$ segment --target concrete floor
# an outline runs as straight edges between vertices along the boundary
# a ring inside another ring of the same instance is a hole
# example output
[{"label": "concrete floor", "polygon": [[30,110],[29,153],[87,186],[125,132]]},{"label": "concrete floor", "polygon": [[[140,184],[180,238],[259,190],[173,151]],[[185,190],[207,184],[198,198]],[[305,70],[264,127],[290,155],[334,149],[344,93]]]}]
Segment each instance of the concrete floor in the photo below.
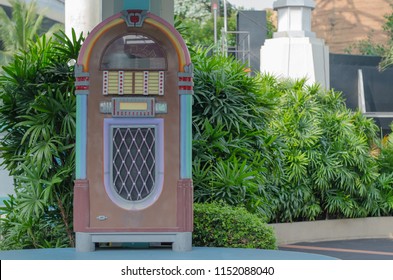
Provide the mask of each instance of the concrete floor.
[{"label": "concrete floor", "polygon": [[76,252],[74,248],[54,249],[32,249],[8,251],[0,251],[0,259],[3,260],[332,260],[336,259],[347,260],[393,260],[393,239],[384,238],[382,239],[368,239],[346,240],[319,242],[306,242],[284,245],[280,246],[278,250],[245,249],[227,248],[217,248],[195,247],[189,252],[174,252],[169,248],[136,249],[126,248],[100,248],[93,252],[85,253]]},{"label": "concrete floor", "polygon": [[393,239],[387,238],[382,238],[380,239],[368,239],[346,240],[319,242],[304,242],[279,246],[280,250],[284,250],[290,252],[299,252],[320,254],[344,260],[393,260]]},{"label": "concrete floor", "polygon": [[0,259],[3,260],[331,260],[336,258],[310,253],[273,250],[247,249],[223,248],[210,248],[194,247],[192,251],[186,252],[174,252],[168,248],[142,249],[125,249],[121,248],[117,249],[109,248],[100,249],[93,252],[85,253],[76,252],[74,248],[56,249],[39,249],[7,251],[0,251]]}]

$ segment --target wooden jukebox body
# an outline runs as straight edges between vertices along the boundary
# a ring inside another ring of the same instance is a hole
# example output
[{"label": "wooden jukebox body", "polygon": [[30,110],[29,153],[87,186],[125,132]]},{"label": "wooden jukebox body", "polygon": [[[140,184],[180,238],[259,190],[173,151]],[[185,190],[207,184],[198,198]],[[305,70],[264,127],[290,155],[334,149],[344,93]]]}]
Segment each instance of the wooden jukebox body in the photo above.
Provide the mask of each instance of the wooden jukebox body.
[{"label": "wooden jukebox body", "polygon": [[76,251],[92,251],[98,242],[171,242],[173,250],[182,251],[191,250],[191,234],[193,226],[191,160],[191,113],[193,85],[192,76],[192,66],[187,48],[179,33],[166,21],[146,11],[136,10],[128,10],[112,16],[100,24],[89,34],[80,52],[75,70],[76,81],[77,109],[76,178],[74,190],[74,230],[76,234]]}]

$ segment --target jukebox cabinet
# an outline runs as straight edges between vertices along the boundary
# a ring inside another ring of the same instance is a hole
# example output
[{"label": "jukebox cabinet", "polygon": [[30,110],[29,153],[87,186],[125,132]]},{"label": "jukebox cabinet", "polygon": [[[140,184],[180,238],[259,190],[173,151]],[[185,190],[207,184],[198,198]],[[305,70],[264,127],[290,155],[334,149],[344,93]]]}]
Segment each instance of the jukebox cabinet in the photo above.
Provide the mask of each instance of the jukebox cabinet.
[{"label": "jukebox cabinet", "polygon": [[127,243],[132,242],[157,243],[161,242],[172,243],[173,250],[180,251],[191,250],[191,234],[193,226],[191,163],[191,112],[193,85],[192,76],[192,66],[187,48],[179,33],[166,21],[146,11],[138,10],[128,10],[112,16],[97,26],[89,35],[83,45],[75,67],[77,107],[76,178],[74,189],[74,230],[76,234],[76,251],[93,251],[96,243],[105,242]]}]

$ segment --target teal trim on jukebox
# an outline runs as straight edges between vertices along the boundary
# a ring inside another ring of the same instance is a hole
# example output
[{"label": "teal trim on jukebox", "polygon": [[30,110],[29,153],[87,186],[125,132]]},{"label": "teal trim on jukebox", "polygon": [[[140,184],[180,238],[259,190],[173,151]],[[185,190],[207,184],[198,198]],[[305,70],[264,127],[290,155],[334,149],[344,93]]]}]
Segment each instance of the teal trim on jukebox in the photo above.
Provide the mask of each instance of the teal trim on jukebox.
[{"label": "teal trim on jukebox", "polygon": [[130,9],[143,10],[150,10],[150,0],[124,0],[123,5],[123,9],[126,10]]},{"label": "teal trim on jukebox", "polygon": [[77,120],[76,129],[76,179],[86,179],[86,159],[87,141],[86,137],[87,137],[86,133],[87,129],[87,95],[77,95],[76,100],[76,115]]},{"label": "teal trim on jukebox", "polygon": [[192,95],[180,95],[181,101],[181,161],[180,165],[181,178],[184,179],[188,178],[192,178]]}]

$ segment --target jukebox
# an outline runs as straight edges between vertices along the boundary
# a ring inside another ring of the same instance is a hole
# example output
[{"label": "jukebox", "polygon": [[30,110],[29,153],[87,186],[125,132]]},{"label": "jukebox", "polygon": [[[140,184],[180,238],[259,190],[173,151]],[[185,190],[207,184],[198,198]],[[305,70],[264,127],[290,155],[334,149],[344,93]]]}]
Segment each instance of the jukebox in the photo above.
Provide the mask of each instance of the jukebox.
[{"label": "jukebox", "polygon": [[155,242],[172,243],[173,250],[180,251],[191,250],[191,234],[193,226],[191,163],[191,112],[193,85],[192,76],[192,66],[187,48],[179,33],[166,21],[146,11],[138,10],[128,10],[112,16],[100,24],[89,34],[81,49],[75,69],[77,105],[76,178],[74,189],[74,230],[76,234],[76,251],[93,251],[97,242]]}]

